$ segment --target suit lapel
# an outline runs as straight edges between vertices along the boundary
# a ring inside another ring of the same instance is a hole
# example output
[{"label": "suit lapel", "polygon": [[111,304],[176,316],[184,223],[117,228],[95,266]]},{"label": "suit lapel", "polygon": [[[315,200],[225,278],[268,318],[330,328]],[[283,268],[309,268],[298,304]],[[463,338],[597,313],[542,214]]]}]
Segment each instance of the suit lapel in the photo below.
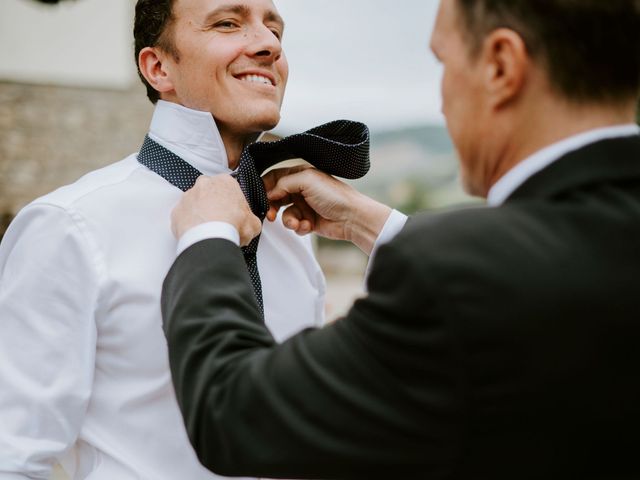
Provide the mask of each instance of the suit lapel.
[{"label": "suit lapel", "polygon": [[605,140],[594,143],[566,155],[530,178],[517,189],[513,193],[506,201],[509,202],[532,198],[549,198],[557,195],[565,191],[605,182],[615,182],[640,179],[640,136],[634,136]]}]

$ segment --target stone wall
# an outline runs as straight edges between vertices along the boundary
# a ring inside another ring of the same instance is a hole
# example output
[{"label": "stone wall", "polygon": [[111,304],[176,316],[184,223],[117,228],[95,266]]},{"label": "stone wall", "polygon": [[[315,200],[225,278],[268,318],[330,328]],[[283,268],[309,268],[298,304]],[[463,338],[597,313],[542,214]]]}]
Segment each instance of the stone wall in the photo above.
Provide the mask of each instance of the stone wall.
[{"label": "stone wall", "polygon": [[90,170],[118,161],[138,149],[148,128],[153,108],[147,99],[142,85],[136,85],[126,91],[116,91],[28,85],[0,82],[0,238],[4,232],[7,223],[18,210],[35,198],[65,184],[72,182]]}]

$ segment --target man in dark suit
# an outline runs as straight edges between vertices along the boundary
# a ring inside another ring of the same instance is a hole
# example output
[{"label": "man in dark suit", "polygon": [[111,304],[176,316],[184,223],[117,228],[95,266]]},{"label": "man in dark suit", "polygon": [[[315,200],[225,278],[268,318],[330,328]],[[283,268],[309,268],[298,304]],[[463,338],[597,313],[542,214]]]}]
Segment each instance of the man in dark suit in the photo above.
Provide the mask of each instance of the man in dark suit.
[{"label": "man in dark suit", "polygon": [[[192,443],[204,465],[222,474],[304,478],[549,479],[597,478],[620,479],[640,478],[638,435],[640,431],[640,138],[633,122],[640,83],[640,4],[634,0],[442,0],[430,47],[444,65],[443,110],[460,157],[463,180],[469,192],[488,198],[489,207],[449,213],[416,215],[403,226],[401,215],[312,168],[271,174],[265,180],[272,204],[269,220],[279,206],[290,204],[282,218],[290,229],[353,241],[367,253],[374,251],[366,298],[356,302],[346,317],[320,330],[309,330],[277,345],[263,324],[239,247],[231,241],[212,238],[193,245],[178,258],[164,284],[163,311],[175,388]],[[205,221],[223,221],[236,227],[243,245],[259,231],[260,225],[250,212],[233,178],[203,178],[174,211],[174,230],[178,236]]]}]

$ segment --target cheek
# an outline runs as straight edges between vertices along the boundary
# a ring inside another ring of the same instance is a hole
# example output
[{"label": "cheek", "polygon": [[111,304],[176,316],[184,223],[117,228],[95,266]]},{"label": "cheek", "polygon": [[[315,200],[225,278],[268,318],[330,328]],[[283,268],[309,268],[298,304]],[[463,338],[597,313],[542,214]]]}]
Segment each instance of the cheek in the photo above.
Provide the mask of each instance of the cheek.
[{"label": "cheek", "polygon": [[441,106],[442,113],[446,115],[447,107],[447,103],[448,89],[447,85],[448,77],[446,71],[441,75],[440,84]]},{"label": "cheek", "polygon": [[283,86],[287,87],[286,86],[288,80],[289,72],[289,68],[288,61],[286,57],[283,52],[281,57],[277,63],[277,69],[280,76],[283,82]]},{"label": "cheek", "polygon": [[204,71],[209,72],[208,77],[214,76],[221,79],[228,75],[229,71],[243,54],[243,48],[236,42],[227,41],[229,42],[211,42],[208,46],[206,54],[202,52],[197,53],[206,63],[201,66]]},{"label": "cheek", "polygon": [[453,117],[456,113],[456,105],[459,104],[458,98],[461,94],[460,90],[457,86],[459,83],[454,74],[450,71],[446,71],[443,75],[441,85],[442,107],[442,111],[448,121],[454,121]]}]

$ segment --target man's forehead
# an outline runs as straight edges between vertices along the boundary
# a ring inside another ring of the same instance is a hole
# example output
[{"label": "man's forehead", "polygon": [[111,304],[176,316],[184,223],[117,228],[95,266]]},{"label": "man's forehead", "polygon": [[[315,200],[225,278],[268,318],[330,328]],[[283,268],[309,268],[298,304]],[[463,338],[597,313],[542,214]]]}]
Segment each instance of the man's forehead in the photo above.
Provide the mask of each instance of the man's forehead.
[{"label": "man's forehead", "polygon": [[188,12],[192,14],[207,15],[214,12],[221,11],[226,11],[249,14],[253,12],[261,12],[268,17],[274,17],[281,20],[280,16],[275,5],[272,0],[175,0],[173,11],[177,15]]},{"label": "man's forehead", "polygon": [[431,39],[431,45],[441,43],[446,40],[444,38],[454,30],[459,29],[458,14],[455,4],[455,0],[441,0],[436,17]]}]

